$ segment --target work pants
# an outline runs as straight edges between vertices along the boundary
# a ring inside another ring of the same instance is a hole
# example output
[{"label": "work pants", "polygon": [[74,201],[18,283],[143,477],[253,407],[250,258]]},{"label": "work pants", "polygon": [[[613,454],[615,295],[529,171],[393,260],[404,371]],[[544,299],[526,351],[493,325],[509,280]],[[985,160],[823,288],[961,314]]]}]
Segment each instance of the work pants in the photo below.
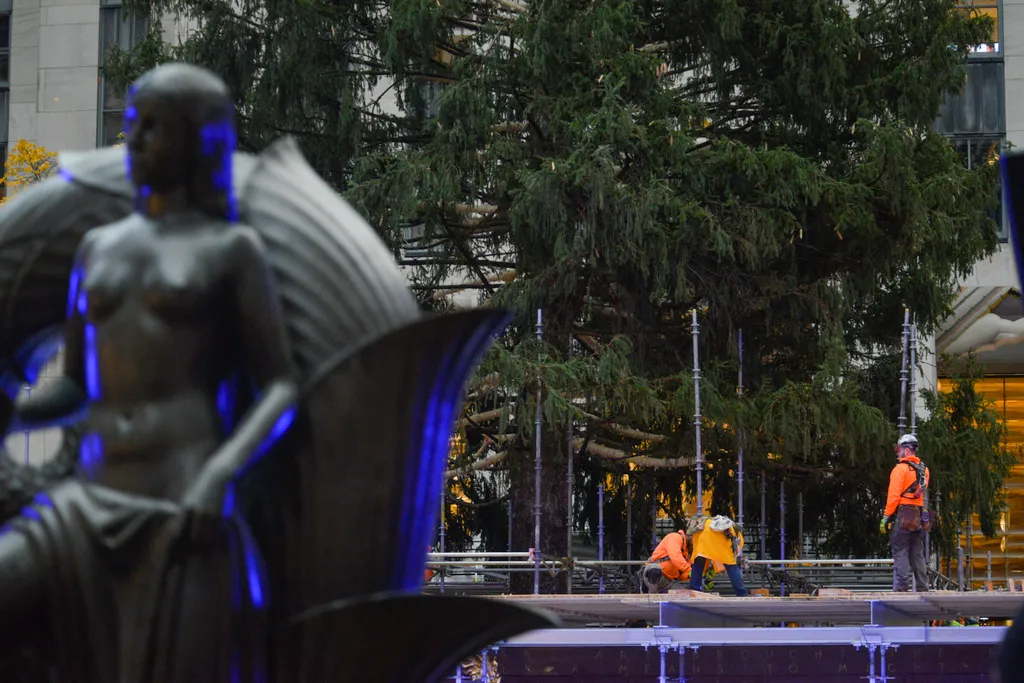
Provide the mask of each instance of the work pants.
[{"label": "work pants", "polygon": [[[691,572],[690,582],[689,586],[691,590],[699,591],[703,591],[703,577],[706,565],[707,558],[701,557],[697,557],[693,562]],[[735,593],[737,596],[742,597],[749,595],[749,592],[743,583],[742,574],[737,564],[725,564],[725,568]]]},{"label": "work pants", "polygon": [[670,589],[681,589],[686,587],[685,582],[667,578],[664,574],[658,573],[658,580],[654,581],[649,580],[647,573],[647,569],[653,565],[649,563],[641,569],[639,574],[642,593],[661,594],[667,593]]},{"label": "work pants", "polygon": [[911,590],[911,572],[916,582],[916,592],[928,592],[928,578],[924,552],[924,531],[911,532],[901,531],[897,527],[891,533],[890,542],[894,563],[893,590],[897,592],[905,592]]}]

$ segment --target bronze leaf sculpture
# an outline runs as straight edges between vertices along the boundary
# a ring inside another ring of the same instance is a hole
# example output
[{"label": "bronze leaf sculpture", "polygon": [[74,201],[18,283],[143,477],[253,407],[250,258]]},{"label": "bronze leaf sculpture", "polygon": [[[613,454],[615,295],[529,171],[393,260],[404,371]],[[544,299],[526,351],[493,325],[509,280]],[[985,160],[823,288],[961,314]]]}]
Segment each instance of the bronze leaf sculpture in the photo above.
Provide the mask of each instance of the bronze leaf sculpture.
[{"label": "bronze leaf sculpture", "polygon": [[[6,461],[0,474],[8,517],[0,537],[0,651],[7,662],[42,662],[66,683],[323,683],[365,681],[422,683],[439,680],[465,657],[495,641],[554,622],[543,614],[495,601],[418,594],[436,516],[444,459],[465,380],[508,316],[492,310],[423,318],[390,253],[368,225],[307,165],[293,142],[282,140],[257,157],[236,153],[232,101],[222,81],[203,69],[172,63],[145,74],[131,90],[126,115],[127,150],[108,149],[62,158],[61,174],[20,195],[0,211],[0,371],[8,399],[0,416],[10,426],[66,425],[63,451],[49,471],[31,472]],[[12,398],[64,338],[64,374],[15,404]]]}]

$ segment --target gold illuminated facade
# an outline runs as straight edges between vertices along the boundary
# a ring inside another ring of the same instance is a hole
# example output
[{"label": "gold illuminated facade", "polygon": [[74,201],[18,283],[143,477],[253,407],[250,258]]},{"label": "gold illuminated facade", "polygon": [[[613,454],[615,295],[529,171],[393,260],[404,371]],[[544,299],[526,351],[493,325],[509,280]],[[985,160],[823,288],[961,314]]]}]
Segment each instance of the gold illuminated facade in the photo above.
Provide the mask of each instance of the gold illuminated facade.
[{"label": "gold illuminated facade", "polygon": [[[973,582],[977,585],[985,583],[989,569],[989,553],[991,553],[991,574],[994,584],[1004,584],[1007,578],[1020,578],[1024,571],[1024,463],[1019,460],[1006,484],[1007,509],[1001,517],[995,538],[987,539],[982,536],[976,515],[969,527],[965,526],[961,534],[961,545],[970,558]],[[993,407],[1002,418],[1007,430],[1005,444],[1009,451],[1017,453],[1024,444],[1024,376],[1004,376],[1000,377],[986,377],[976,383],[976,389],[993,403]],[[948,380],[939,380],[939,391],[948,388]]]}]

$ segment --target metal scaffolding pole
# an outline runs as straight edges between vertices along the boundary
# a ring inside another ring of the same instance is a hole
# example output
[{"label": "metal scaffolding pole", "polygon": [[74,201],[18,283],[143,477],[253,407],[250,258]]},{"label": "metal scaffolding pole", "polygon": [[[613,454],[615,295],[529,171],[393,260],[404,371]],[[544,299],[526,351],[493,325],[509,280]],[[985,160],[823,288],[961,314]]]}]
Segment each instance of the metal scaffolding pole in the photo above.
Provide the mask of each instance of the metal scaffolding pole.
[{"label": "metal scaffolding pole", "polygon": [[569,569],[567,581],[567,593],[572,595],[572,569],[573,547],[573,491],[574,487],[573,466],[574,457],[573,438],[573,423],[570,416],[567,426],[567,539],[566,555],[569,561]]},{"label": "metal scaffolding pole", "polygon": [[[598,498],[598,561],[604,561],[604,516],[603,512],[604,500],[604,488],[602,484],[598,484],[597,490]],[[604,571],[602,567],[599,571],[599,594],[604,594]]]},{"label": "metal scaffolding pole", "polygon": [[800,559],[804,558],[805,541],[804,530],[804,495],[801,490],[798,494],[798,550]]},{"label": "metal scaffolding pole", "polygon": [[910,429],[910,433],[916,436],[916,429],[917,425],[916,414],[917,382],[917,350],[916,325],[911,325],[910,330],[909,346],[910,362],[909,395],[908,402]]},{"label": "metal scaffolding pole", "polygon": [[[441,509],[439,535],[439,552],[443,555],[445,552],[445,510],[447,503],[444,488],[442,488],[441,497]],[[440,573],[440,592],[444,594],[445,586],[445,580],[444,569],[442,566]],[[447,487],[447,481],[443,486]]]},{"label": "metal scaffolding pole", "polygon": [[[737,433],[738,445],[738,458],[737,475],[738,497],[737,501],[738,521],[738,525],[742,531],[744,524],[744,458],[743,437],[742,432],[738,429]],[[738,397],[742,397],[744,392],[743,373],[743,333],[741,328],[738,332],[738,378],[737,393]]]},{"label": "metal scaffolding pole", "polygon": [[657,486],[656,481],[652,481],[652,505],[651,510],[652,530],[651,539],[652,541],[651,551],[652,553],[658,544],[657,521],[658,504],[657,497]]},{"label": "metal scaffolding pole", "polygon": [[[540,573],[541,535],[541,474],[542,470],[541,453],[542,409],[542,379],[539,372],[536,396],[535,427],[535,485],[534,508],[534,580],[533,591],[535,595],[539,594]],[[543,328],[542,309],[537,309],[536,336],[538,343],[538,354],[543,337]]]},{"label": "metal scaffolding pole", "polygon": [[[910,420],[910,433],[916,436],[917,422],[916,416],[917,382],[917,344],[916,325],[910,326],[909,347],[910,362],[909,397],[908,403]],[[925,545],[925,556],[926,566],[930,566],[930,532],[926,529],[924,533]],[[930,512],[929,490],[925,487],[924,494],[924,509]]]},{"label": "metal scaffolding pole", "polygon": [[702,422],[700,402],[699,336],[699,326],[695,307],[692,313],[693,360],[695,412],[694,417],[696,456],[697,512],[698,516],[703,515],[704,511],[703,502],[703,467],[704,463],[702,447]]},{"label": "metal scaffolding pole", "polygon": [[762,470],[760,479],[761,499],[760,520],[759,555],[758,559],[763,560],[767,559],[767,536],[766,513],[766,500],[767,494],[766,475],[765,470]]},{"label": "metal scaffolding pole", "polygon": [[[779,527],[780,539],[780,560],[786,560],[786,503],[785,480],[780,481],[780,523]],[[782,568],[783,578],[780,584],[780,590],[781,596],[785,597],[785,566],[783,563]]]},{"label": "metal scaffolding pole", "polygon": [[903,326],[902,339],[902,358],[901,381],[900,416],[899,415],[898,429],[901,436],[906,430],[906,405],[908,373],[908,354],[910,321],[910,310],[906,307]]},{"label": "metal scaffolding pole", "polygon": [[632,522],[632,479],[627,479],[626,496],[626,558],[627,562],[632,560],[632,539],[633,535]]}]

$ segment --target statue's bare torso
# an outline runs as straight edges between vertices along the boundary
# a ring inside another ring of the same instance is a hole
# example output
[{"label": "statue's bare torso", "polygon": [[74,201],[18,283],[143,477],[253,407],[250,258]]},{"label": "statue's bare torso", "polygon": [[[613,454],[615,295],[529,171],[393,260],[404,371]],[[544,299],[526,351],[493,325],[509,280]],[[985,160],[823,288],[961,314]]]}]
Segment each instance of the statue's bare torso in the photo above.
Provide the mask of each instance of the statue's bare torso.
[{"label": "statue's bare torso", "polygon": [[[84,378],[90,401],[89,428],[101,439],[103,455],[85,474],[93,480],[117,489],[176,500],[224,437],[217,404],[218,391],[241,345],[236,317],[238,279],[235,269],[246,250],[239,247],[240,242],[253,239],[247,228],[192,214],[170,216],[157,221],[136,213],[124,220],[91,232],[80,250],[82,292],[84,296]],[[146,482],[145,490],[138,490],[138,482]]]}]

